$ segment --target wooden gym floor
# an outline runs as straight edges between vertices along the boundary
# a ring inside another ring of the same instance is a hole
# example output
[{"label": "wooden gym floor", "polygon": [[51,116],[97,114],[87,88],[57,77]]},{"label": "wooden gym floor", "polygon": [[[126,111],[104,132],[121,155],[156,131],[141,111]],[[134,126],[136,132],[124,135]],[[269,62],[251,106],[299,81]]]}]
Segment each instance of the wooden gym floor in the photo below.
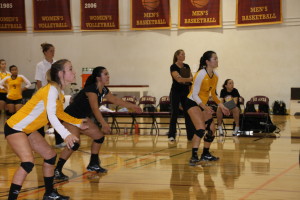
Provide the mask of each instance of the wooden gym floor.
[{"label": "wooden gym floor", "polygon": [[[75,152],[65,166],[64,173],[70,177],[69,182],[63,182],[55,184],[60,193],[71,196],[71,199],[78,200],[108,199],[113,200],[151,200],[182,199],[192,200],[196,199],[225,200],[300,200],[300,170],[299,166],[300,132],[300,119],[293,116],[272,116],[274,122],[281,130],[280,135],[276,134],[261,135],[257,137],[230,137],[231,133],[222,141],[215,140],[210,148],[213,154],[220,157],[220,161],[204,163],[196,167],[190,167],[188,163],[191,153],[191,142],[187,141],[185,135],[178,136],[178,141],[172,144],[167,141],[167,137],[162,135],[158,137],[146,135],[120,135],[117,139],[115,135],[107,136],[101,151],[102,166],[109,170],[108,174],[103,175],[89,172],[85,169],[89,161],[91,140],[83,135],[80,150]],[[19,165],[19,160],[7,144],[3,134],[3,124],[1,124],[0,143],[0,199],[7,199],[8,190],[15,170]],[[42,160],[39,155],[35,155],[36,164],[34,169],[28,176],[18,199],[42,199],[44,192],[41,164]],[[54,137],[47,134],[46,139],[53,145]],[[203,145],[202,143],[198,154],[202,152]],[[57,149],[58,154],[61,149]]]}]

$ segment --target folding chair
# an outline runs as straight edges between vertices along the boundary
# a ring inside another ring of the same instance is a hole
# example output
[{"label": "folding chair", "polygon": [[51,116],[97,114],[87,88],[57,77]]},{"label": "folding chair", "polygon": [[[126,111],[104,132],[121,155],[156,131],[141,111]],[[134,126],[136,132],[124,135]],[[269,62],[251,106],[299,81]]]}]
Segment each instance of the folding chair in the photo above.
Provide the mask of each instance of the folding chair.
[{"label": "folding chair", "polygon": [[[142,96],[139,101],[139,106],[141,106],[143,110],[143,113],[140,114],[140,116],[145,117],[149,117],[153,120],[152,121],[151,123],[145,123],[145,122],[142,124],[151,124],[151,129],[150,134],[153,135],[153,129],[155,129],[156,133],[157,136],[159,133],[158,127],[156,119],[155,110],[156,112],[156,98],[152,96]],[[135,122],[137,123],[136,119]]]}]

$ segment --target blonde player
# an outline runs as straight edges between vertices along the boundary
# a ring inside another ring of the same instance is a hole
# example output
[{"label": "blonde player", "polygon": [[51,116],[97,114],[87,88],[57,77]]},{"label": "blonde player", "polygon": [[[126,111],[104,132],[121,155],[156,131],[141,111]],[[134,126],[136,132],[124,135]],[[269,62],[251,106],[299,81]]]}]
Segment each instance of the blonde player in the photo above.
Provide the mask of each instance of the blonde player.
[{"label": "blonde player", "polygon": [[21,165],[15,173],[10,188],[8,199],[17,199],[19,193],[21,189],[23,182],[34,166],[34,157],[32,151],[40,154],[44,158],[43,171],[46,192],[43,197],[44,200],[57,199],[66,200],[70,197],[61,195],[53,188],[54,172],[54,166],[56,159],[56,153],[46,141],[42,135],[37,132],[38,129],[46,125],[49,119],[51,124],[65,140],[68,148],[71,148],[78,139],[78,138],[70,133],[60,122],[58,118],[79,127],[86,128],[83,124],[83,120],[72,117],[63,112],[63,94],[62,90],[69,84],[73,82],[75,78],[75,73],[73,70],[71,62],[65,59],[53,63],[49,72],[49,84],[42,88],[15,114],[8,119],[5,125],[4,130],[5,136],[12,149],[21,160]]},{"label": "blonde player", "polygon": [[[216,88],[218,80],[218,76],[214,69],[218,67],[218,58],[215,52],[211,51],[206,51],[203,55],[200,60],[200,65],[198,70],[194,77],[193,85],[189,94],[186,103],[187,111],[191,118],[196,130],[192,140],[192,156],[190,160],[190,165],[194,166],[200,161],[215,161],[219,159],[219,158],[212,155],[209,151],[210,146],[213,141],[215,137],[215,128],[212,116],[213,112],[212,108],[206,105],[210,95],[225,115],[229,115],[229,110],[223,105],[219,99],[216,94]],[[200,143],[203,136],[204,136],[204,145],[203,152],[200,159],[199,159],[197,154]],[[208,132],[205,135],[205,130]]]}]

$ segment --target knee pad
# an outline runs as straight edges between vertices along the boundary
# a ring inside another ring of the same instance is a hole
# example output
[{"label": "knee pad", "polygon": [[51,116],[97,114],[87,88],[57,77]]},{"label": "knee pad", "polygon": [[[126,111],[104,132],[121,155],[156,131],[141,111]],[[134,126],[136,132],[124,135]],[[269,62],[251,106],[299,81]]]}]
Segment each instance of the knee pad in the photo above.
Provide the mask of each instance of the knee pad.
[{"label": "knee pad", "polygon": [[74,152],[75,151],[79,149],[80,145],[79,143],[75,142],[71,148]]},{"label": "knee pad", "polygon": [[30,173],[32,170],[34,166],[34,163],[30,162],[21,162],[21,167],[28,173]]},{"label": "knee pad", "polygon": [[213,134],[214,133],[210,130],[209,129],[204,138],[205,143],[206,142],[210,142],[209,143],[213,142],[213,141],[215,137]]},{"label": "knee pad", "polygon": [[208,120],[204,123],[208,126],[206,126],[206,130],[210,130],[210,126],[213,121],[213,118],[212,118]]},{"label": "knee pad", "polygon": [[57,154],[52,158],[47,160],[45,160],[43,161],[51,165],[55,165]]},{"label": "knee pad", "polygon": [[104,142],[105,138],[105,136],[104,136],[101,138],[93,141],[96,143],[101,144]]},{"label": "knee pad", "polygon": [[205,130],[201,129],[197,130],[196,130],[195,134],[200,138],[202,138],[204,136]]}]

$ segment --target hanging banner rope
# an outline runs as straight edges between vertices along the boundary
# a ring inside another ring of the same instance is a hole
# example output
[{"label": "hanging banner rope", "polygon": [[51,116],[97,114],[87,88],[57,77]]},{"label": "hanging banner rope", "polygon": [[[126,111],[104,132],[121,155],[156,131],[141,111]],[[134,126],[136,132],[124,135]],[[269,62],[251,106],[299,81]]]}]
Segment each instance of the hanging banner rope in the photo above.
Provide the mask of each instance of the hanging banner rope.
[{"label": "hanging banner rope", "polygon": [[238,26],[262,25],[269,24],[275,24],[282,23],[282,5],[281,0],[237,0],[236,24]]},{"label": "hanging banner rope", "polygon": [[222,26],[221,13],[221,4],[220,0],[179,0],[179,22],[178,24],[179,28],[213,28],[220,27]]},{"label": "hanging banner rope", "polygon": [[34,31],[65,31],[72,30],[71,16],[70,11],[70,0],[33,0],[34,23]]},{"label": "hanging banner rope", "polygon": [[22,32],[26,31],[25,7],[25,3],[24,0],[7,0],[3,1],[0,1],[0,32]]},{"label": "hanging banner rope", "polygon": [[102,31],[119,30],[119,5],[118,0],[81,0],[81,30],[86,31]]},{"label": "hanging banner rope", "polygon": [[139,30],[160,29],[169,29],[171,25],[170,14],[170,4],[169,0],[131,0],[131,29],[134,30]]}]

